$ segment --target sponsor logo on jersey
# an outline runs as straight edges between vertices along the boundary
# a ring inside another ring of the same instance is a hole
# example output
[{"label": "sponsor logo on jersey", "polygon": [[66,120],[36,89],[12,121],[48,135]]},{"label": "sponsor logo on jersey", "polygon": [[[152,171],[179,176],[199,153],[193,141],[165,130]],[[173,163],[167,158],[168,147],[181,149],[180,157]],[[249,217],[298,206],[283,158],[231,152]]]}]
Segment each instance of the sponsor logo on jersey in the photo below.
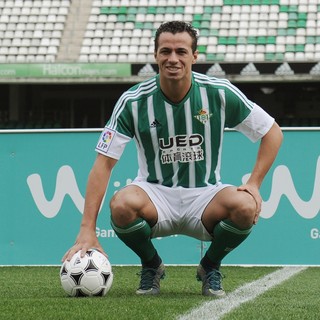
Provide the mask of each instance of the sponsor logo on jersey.
[{"label": "sponsor logo on jersey", "polygon": [[106,153],[115,135],[115,131],[108,128],[105,128],[101,135],[97,145],[96,149],[103,152],[104,153]]},{"label": "sponsor logo on jersey", "polygon": [[161,123],[156,119],[150,124],[150,128],[153,128],[161,126]]},{"label": "sponsor logo on jersey", "polygon": [[162,152],[161,155],[161,160],[162,164],[167,164],[177,162],[185,163],[204,160],[203,150],[201,146],[204,140],[203,136],[199,134],[194,134],[189,136],[185,135],[179,135],[171,137],[166,140],[162,138],[159,139],[159,146]]},{"label": "sponsor logo on jersey", "polygon": [[204,124],[211,118],[212,114],[213,113],[209,113],[206,111],[208,110],[203,109],[199,110],[198,114],[194,116],[197,120]]}]

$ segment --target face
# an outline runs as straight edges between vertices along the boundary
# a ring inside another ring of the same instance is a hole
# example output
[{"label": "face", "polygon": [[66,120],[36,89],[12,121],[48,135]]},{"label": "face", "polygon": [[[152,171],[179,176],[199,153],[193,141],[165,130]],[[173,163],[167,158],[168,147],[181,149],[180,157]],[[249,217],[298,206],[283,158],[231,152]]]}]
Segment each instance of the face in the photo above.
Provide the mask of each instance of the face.
[{"label": "face", "polygon": [[186,32],[178,33],[174,34],[167,32],[163,32],[165,33],[160,34],[158,42],[158,49],[155,53],[155,58],[157,63],[159,67],[159,72],[161,77],[168,80],[181,80],[185,79],[190,80],[191,78],[191,73],[192,65],[196,62],[198,51],[192,53],[192,39],[190,35]]}]

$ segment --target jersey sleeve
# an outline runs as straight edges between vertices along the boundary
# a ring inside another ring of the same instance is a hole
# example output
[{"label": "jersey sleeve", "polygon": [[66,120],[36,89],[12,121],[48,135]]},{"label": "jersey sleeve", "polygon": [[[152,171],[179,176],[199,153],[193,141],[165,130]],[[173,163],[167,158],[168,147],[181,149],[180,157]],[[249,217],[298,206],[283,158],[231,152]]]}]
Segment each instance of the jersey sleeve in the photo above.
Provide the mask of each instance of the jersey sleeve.
[{"label": "jersey sleeve", "polygon": [[240,123],[233,128],[242,133],[247,137],[253,142],[255,142],[262,138],[270,129],[274,123],[275,119],[272,117],[259,106],[254,103],[253,108],[247,117]]},{"label": "jersey sleeve", "polygon": [[112,158],[119,160],[124,150],[126,145],[131,139],[131,138],[112,129],[106,126],[102,132],[100,136],[97,144],[95,150],[99,153]]},{"label": "jersey sleeve", "polygon": [[275,120],[265,111],[259,106],[246,97],[239,89],[230,83],[229,82],[227,86],[226,97],[226,126],[234,129],[242,133],[247,137],[253,142],[255,142],[262,138],[270,129],[273,124]]},{"label": "jersey sleeve", "polygon": [[124,150],[127,143],[132,139],[134,135],[134,131],[132,118],[132,114],[130,111],[129,104],[127,99],[125,99],[125,94],[123,94],[118,101],[115,106],[112,114],[101,134],[95,149],[99,153],[108,156],[115,159],[119,160]]}]

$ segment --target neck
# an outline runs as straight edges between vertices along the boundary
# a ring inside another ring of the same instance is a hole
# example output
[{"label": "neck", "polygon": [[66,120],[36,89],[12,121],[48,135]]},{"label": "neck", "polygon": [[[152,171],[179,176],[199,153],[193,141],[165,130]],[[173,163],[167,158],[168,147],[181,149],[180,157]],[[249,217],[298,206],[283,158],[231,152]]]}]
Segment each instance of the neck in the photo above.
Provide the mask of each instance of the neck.
[{"label": "neck", "polygon": [[186,81],[184,80],[186,79],[177,81],[177,80],[168,81],[168,79],[162,79],[162,81],[160,76],[160,86],[163,93],[169,100],[175,103],[178,103],[183,100],[186,95],[188,92],[191,86],[191,80]]}]

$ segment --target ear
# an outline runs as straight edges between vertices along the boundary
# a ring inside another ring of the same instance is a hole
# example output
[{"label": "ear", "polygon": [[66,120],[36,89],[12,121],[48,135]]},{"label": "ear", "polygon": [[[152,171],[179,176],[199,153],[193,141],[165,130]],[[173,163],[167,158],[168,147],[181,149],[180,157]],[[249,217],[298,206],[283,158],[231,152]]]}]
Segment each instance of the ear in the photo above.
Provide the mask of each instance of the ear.
[{"label": "ear", "polygon": [[199,52],[197,49],[193,54],[193,59],[192,63],[195,64],[197,61]]}]

